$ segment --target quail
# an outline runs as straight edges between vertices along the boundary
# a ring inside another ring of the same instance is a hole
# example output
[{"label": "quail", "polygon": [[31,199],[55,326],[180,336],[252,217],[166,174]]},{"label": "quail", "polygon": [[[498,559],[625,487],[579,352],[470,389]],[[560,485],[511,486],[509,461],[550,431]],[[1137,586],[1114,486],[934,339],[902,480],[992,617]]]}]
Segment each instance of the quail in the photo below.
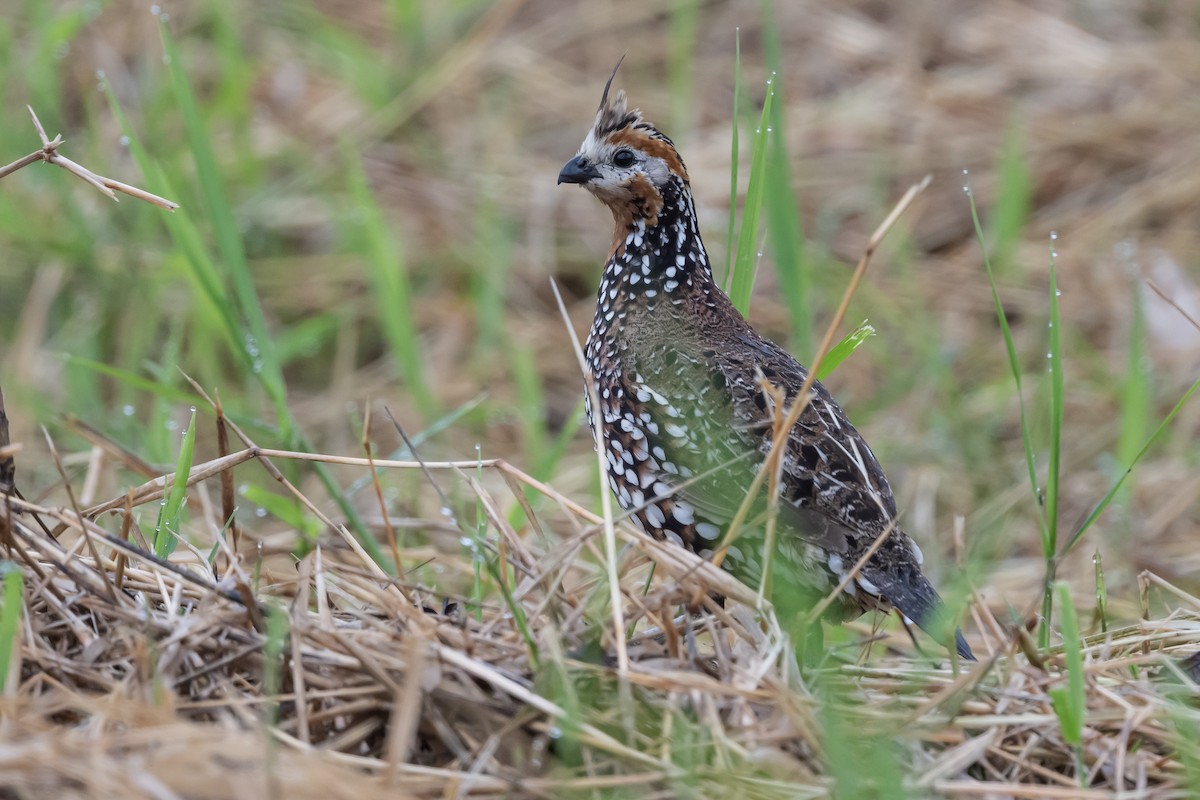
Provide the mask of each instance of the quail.
[{"label": "quail", "polygon": [[[598,414],[608,481],[620,504],[648,534],[709,556],[716,550],[771,448],[781,398],[791,407],[807,378],[807,369],[779,346],[757,333],[717,285],[701,238],[687,171],[672,141],[626,102],[624,90],[609,98],[615,71],[605,86],[595,121],[576,155],[563,166],[557,182],[581,185],[608,206],[616,224],[584,353],[599,407],[587,402],[588,420]],[[872,451],[822,384],[814,380],[806,407],[786,437],[778,499],[775,544],[769,560],[775,593],[785,586],[816,599],[844,584],[825,616],[839,622],[873,609],[894,610],[936,636],[941,599],[922,571],[923,552],[898,526],[894,495]],[[723,565],[749,584],[760,579],[766,561],[762,521],[767,500],[757,500],[744,532],[727,550]],[[974,659],[962,633],[956,630],[953,643],[960,657]],[[848,575],[873,545],[877,548],[857,573]]]}]

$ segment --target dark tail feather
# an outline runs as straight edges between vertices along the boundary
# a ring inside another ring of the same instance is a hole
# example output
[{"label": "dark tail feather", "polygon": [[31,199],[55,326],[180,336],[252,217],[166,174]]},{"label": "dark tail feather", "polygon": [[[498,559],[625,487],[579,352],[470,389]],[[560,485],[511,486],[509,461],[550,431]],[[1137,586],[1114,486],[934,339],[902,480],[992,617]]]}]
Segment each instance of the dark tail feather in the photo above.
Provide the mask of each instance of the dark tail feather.
[{"label": "dark tail feather", "polygon": [[[904,570],[899,574],[884,571],[864,570],[864,576],[880,590],[880,595],[905,616],[931,635],[940,639],[944,632],[937,630],[936,622],[939,612],[943,607],[942,600],[925,576],[915,568],[911,570]],[[972,661],[976,659],[960,630],[956,628],[954,639],[955,649],[961,658]]]},{"label": "dark tail feather", "polygon": [[959,656],[965,660],[973,661],[977,660],[962,634],[961,629],[956,629],[955,634],[956,650]]}]

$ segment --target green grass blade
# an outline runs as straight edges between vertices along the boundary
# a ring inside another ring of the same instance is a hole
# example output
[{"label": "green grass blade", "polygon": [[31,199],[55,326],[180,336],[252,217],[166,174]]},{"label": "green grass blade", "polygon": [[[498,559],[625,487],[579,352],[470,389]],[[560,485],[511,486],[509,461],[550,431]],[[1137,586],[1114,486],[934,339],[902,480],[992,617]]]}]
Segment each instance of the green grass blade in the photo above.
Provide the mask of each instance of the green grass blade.
[{"label": "green grass blade", "polygon": [[[595,707],[600,700],[598,683],[577,683],[574,675],[568,666],[562,650],[562,640],[548,636],[546,656],[542,660],[540,673],[534,678],[539,693],[564,710],[565,714],[558,720],[556,746],[562,748],[561,763],[569,767],[577,767],[583,764],[582,748],[580,741],[580,722],[586,718],[585,709]],[[580,690],[589,691],[586,700],[580,696]]]},{"label": "green grass blade", "polygon": [[278,722],[279,696],[282,687],[283,657],[288,638],[290,625],[287,612],[279,606],[273,604],[266,607],[266,635],[263,644],[263,696],[266,701],[266,723],[272,727]]},{"label": "green grass blade", "polygon": [[296,321],[278,332],[275,338],[275,346],[281,362],[287,364],[293,360],[306,358],[320,352],[321,348],[328,345],[332,347],[332,342],[336,339],[338,332],[348,324],[349,314],[339,310],[322,313],[315,313],[310,317]]},{"label": "green grass blade", "polygon": [[724,277],[726,290],[728,290],[732,269],[737,213],[739,158],[740,160],[739,127],[741,77],[740,50],[740,27],[735,31],[735,51],[731,137],[730,186],[730,197],[729,216],[726,243],[726,253]]},{"label": "green grass blade", "polygon": [[737,245],[737,251],[730,280],[730,297],[734,305],[743,315],[747,315],[758,262],[760,220],[765,193],[767,156],[771,131],[772,108],[775,91],[773,76],[768,82],[767,91],[753,145],[750,174]]},{"label": "green grass blade", "polygon": [[[1034,497],[1040,508],[1041,498],[1037,477],[1032,439],[1028,414],[1025,407],[1020,365],[1011,329],[999,293],[984,234],[973,195],[968,186],[964,186],[968,200],[976,236],[980,246],[994,307],[1005,345],[1010,370],[1014,380],[1019,411],[1019,420],[1029,481]],[[1045,538],[1045,516],[1039,513],[1038,519]]]},{"label": "green grass blade", "polygon": [[[219,332],[235,355],[248,370],[253,364],[244,346],[242,327],[235,314],[235,303],[228,293],[222,271],[208,252],[191,210],[185,206],[173,212],[161,215],[162,220],[183,259],[185,274],[201,304],[201,310],[209,319],[217,321]],[[106,81],[101,84],[110,110],[127,140],[130,152],[151,189],[171,197],[180,196],[146,150]]]},{"label": "green grass blade", "polygon": [[194,401],[194,395],[172,387],[157,380],[150,379],[105,363],[67,353],[64,361],[67,365],[84,369],[113,378],[118,381],[141,392],[152,394],[163,400],[173,403],[185,403]]},{"label": "green grass blade", "polygon": [[1063,740],[1074,748],[1077,775],[1082,784],[1086,779],[1087,772],[1084,768],[1081,749],[1083,727],[1086,710],[1086,699],[1083,672],[1082,644],[1076,613],[1067,584],[1059,581],[1054,588],[1058,600],[1060,627],[1063,640],[1064,668],[1066,675],[1066,686],[1056,686],[1049,690],[1053,709],[1059,721]]},{"label": "green grass blade", "polygon": [[[844,800],[904,800],[909,796],[904,787],[903,774],[890,740],[885,736],[869,732],[853,721],[846,709],[851,699],[827,695],[822,705],[819,718],[823,749],[834,784],[831,796]],[[864,769],[863,764],[870,764],[870,769]]]},{"label": "green grass blade", "polygon": [[[281,364],[274,348],[246,261],[236,218],[225,196],[209,140],[188,81],[184,65],[164,25],[161,32],[171,85],[197,169],[205,210],[210,215],[221,259],[203,256],[198,234],[184,235],[184,240],[193,242],[189,260],[206,285],[211,285],[213,274],[228,278],[233,287],[234,303],[218,301],[218,291],[209,288],[211,304],[236,307],[236,313],[227,309],[222,311],[227,336],[248,372],[262,387],[274,404],[280,434],[289,448],[304,450],[311,448],[299,433],[287,404]],[[380,564],[386,563],[378,544],[367,532],[356,510],[342,494],[325,465],[317,464],[312,467],[370,555]]]},{"label": "green grass blade", "polygon": [[508,348],[511,371],[517,395],[517,406],[515,410],[519,421],[523,451],[532,468],[532,474],[539,478],[547,477],[542,471],[542,461],[547,449],[546,410],[545,399],[535,358],[530,347],[523,345],[514,345]]},{"label": "green grass blade", "polygon": [[392,226],[387,223],[370,189],[358,155],[347,148],[343,156],[348,182],[367,252],[366,263],[379,322],[394,358],[400,375],[425,419],[434,419],[439,413],[438,405],[430,390],[426,379],[419,333],[415,324],[412,291],[404,258]]},{"label": "green grass blade", "polygon": [[[1153,385],[1150,364],[1146,351],[1144,294],[1139,282],[1131,287],[1132,305],[1128,339],[1127,367],[1121,395],[1120,431],[1116,448],[1117,464],[1129,464],[1136,456],[1147,437],[1149,422],[1152,416],[1152,393]],[[1121,493],[1127,498],[1131,487],[1127,485]]]},{"label": "green grass blade", "polygon": [[1200,388],[1200,380],[1196,380],[1190,387],[1156,428],[1107,493],[1096,505],[1088,516],[1073,534],[1061,551],[1060,558],[1070,552],[1090,527],[1108,507],[1117,496],[1122,486],[1137,465],[1168,427],[1175,417],[1188,401]]},{"label": "green grass blade", "polygon": [[196,175],[204,206],[214,233],[220,258],[219,262],[232,285],[238,311],[246,322],[247,330],[242,345],[250,357],[252,371],[276,407],[278,425],[290,436],[291,418],[286,405],[286,393],[282,368],[277,358],[247,263],[236,216],[225,194],[218,166],[182,60],[164,20],[160,26],[166,64],[174,96],[196,168]]},{"label": "green grass blade", "polygon": [[831,348],[823,360],[817,373],[818,380],[825,380],[834,370],[840,364],[871,337],[875,335],[875,328],[866,320],[848,334],[844,338]]},{"label": "green grass blade", "polygon": [[275,798],[283,794],[278,789],[279,780],[276,775],[279,745],[273,732],[279,724],[281,696],[285,663],[285,655],[290,632],[290,621],[287,611],[275,604],[266,607],[266,629],[263,644],[262,695],[265,702],[263,707],[264,723],[262,732],[265,740],[267,780],[275,790],[268,793]]},{"label": "green grass blade", "polygon": [[1106,583],[1103,566],[1102,555],[1098,547],[1094,553],[1093,557],[1096,598],[1096,614],[1099,621],[1101,633],[1108,634],[1108,601]]},{"label": "green grass blade", "polygon": [[[789,314],[793,350],[808,359],[814,355],[811,303],[811,287],[801,212],[792,187],[791,160],[788,150],[783,102],[772,105],[765,191],[765,202],[767,235],[785,307]],[[772,1],[762,0],[763,46],[768,68],[775,76],[775,93],[784,96],[780,82],[783,71],[781,61],[781,46]]]},{"label": "green grass blade", "polygon": [[499,559],[490,558],[484,560],[484,566],[492,580],[500,590],[504,604],[510,613],[514,625],[525,644],[532,668],[536,670],[540,667],[541,653],[536,634],[530,624],[524,607],[513,595],[511,589],[502,578],[499,567]]},{"label": "green grass blade", "polygon": [[1064,413],[1064,384],[1061,343],[1061,320],[1059,306],[1059,292],[1057,282],[1055,241],[1058,235],[1052,231],[1050,255],[1050,292],[1048,362],[1050,378],[1050,426],[1049,457],[1044,504],[1045,524],[1042,529],[1043,556],[1046,564],[1045,586],[1042,616],[1039,631],[1039,643],[1043,648],[1048,646],[1053,607],[1052,586],[1055,576],[1058,524],[1059,494],[1061,470],[1061,442]]},{"label": "green grass blade", "polygon": [[[549,477],[554,474],[558,462],[565,456],[578,429],[574,424],[564,424],[550,445],[546,456],[541,463],[545,476]],[[584,413],[584,398],[581,394],[570,414],[565,419],[572,420],[580,419]]]},{"label": "green grass blade", "polygon": [[173,552],[181,534],[180,527],[187,496],[187,483],[193,459],[195,442],[196,412],[193,407],[188,425],[183,434],[175,471],[164,504],[161,508],[154,538],[154,554],[160,558],[165,558]]},{"label": "green grass blade", "polygon": [[469,251],[469,259],[472,266],[470,277],[470,296],[477,333],[475,351],[478,357],[491,360],[497,357],[496,350],[505,346],[504,331],[508,289],[513,284],[511,278],[514,262],[513,246],[518,236],[507,218],[499,189],[489,182],[481,192],[481,200],[475,204],[474,240]]},{"label": "green grass blade", "polygon": [[1182,791],[1181,797],[1200,797],[1200,711],[1194,707],[1194,694],[1188,692],[1182,696],[1170,700],[1166,705],[1173,732],[1173,743],[1177,749],[1180,766],[1179,787]]},{"label": "green grass blade", "polygon": [[277,518],[297,533],[311,542],[315,542],[323,528],[322,524],[306,514],[300,504],[293,499],[276,494],[261,486],[250,484],[244,487],[240,493],[245,500],[263,511]]},{"label": "green grass blade", "polygon": [[779,104],[775,104],[775,133],[772,137],[767,160],[765,195],[766,220],[768,239],[784,304],[789,316],[794,351],[810,358],[814,352],[811,303],[811,281],[809,276],[808,261],[799,207],[791,188],[791,176],[785,138],[778,126],[783,122]]},{"label": "green grass blade", "polygon": [[0,693],[5,689],[12,661],[17,654],[20,646],[19,637],[19,624],[23,609],[24,587],[23,575],[19,567],[11,561],[0,562],[0,574],[3,574],[3,604],[0,608]]},{"label": "green grass blade", "polygon": [[1050,557],[1054,555],[1057,543],[1057,527],[1061,462],[1061,440],[1064,412],[1064,385],[1061,342],[1060,293],[1057,286],[1056,259],[1057,254],[1052,245],[1058,234],[1051,232],[1052,241],[1050,263],[1049,347],[1047,356],[1050,379],[1050,422],[1049,467],[1046,483],[1045,502],[1045,511],[1047,523],[1043,539],[1043,551],[1045,556]]}]

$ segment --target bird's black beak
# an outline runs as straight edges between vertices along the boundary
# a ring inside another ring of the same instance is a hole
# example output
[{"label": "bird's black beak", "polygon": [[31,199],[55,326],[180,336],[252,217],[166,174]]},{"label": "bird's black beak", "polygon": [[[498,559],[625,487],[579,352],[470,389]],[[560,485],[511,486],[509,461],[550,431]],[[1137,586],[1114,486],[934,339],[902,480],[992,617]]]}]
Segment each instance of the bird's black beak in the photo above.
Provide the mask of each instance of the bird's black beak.
[{"label": "bird's black beak", "polygon": [[557,183],[560,185],[564,183],[584,184],[598,176],[594,166],[581,156],[577,155],[565,164],[559,174]]}]

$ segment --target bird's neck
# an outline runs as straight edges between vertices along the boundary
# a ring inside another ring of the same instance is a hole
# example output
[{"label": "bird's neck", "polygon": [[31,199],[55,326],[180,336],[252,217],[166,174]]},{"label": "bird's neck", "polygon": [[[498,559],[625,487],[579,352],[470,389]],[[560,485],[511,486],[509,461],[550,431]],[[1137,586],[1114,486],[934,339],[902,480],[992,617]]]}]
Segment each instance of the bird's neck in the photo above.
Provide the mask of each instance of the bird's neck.
[{"label": "bird's neck", "polygon": [[635,209],[613,207],[615,225],[613,247],[600,284],[598,317],[628,302],[673,302],[689,293],[712,286],[712,271],[699,231],[692,195],[686,183],[676,178],[667,183],[661,190],[661,203],[654,203],[657,213],[648,215],[644,206]]}]

